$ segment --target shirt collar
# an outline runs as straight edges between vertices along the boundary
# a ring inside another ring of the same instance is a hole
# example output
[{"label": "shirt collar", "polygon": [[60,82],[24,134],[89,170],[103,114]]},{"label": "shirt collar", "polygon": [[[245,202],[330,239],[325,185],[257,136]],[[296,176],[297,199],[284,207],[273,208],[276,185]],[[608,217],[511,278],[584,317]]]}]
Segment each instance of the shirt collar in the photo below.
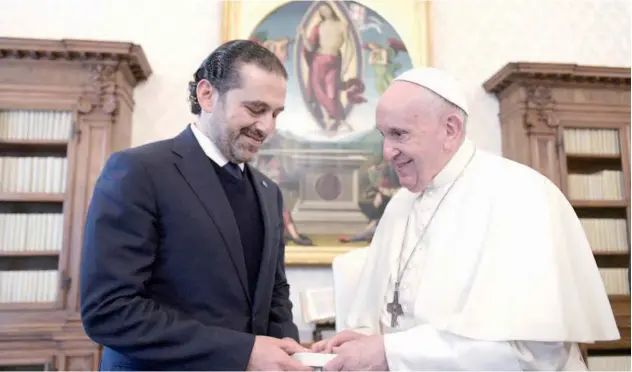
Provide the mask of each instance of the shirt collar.
[{"label": "shirt collar", "polygon": [[[228,160],[213,142],[205,135],[201,132],[199,128],[194,124],[189,125],[197,141],[204,152],[211,160],[215,162],[218,166],[223,167],[228,163]],[[243,172],[244,169],[244,163],[237,164]]]},{"label": "shirt collar", "polygon": [[473,142],[466,138],[460,146],[456,153],[452,157],[440,172],[432,180],[428,187],[430,189],[440,188],[447,185],[455,180],[461,172],[467,165],[475,150],[475,146]]}]

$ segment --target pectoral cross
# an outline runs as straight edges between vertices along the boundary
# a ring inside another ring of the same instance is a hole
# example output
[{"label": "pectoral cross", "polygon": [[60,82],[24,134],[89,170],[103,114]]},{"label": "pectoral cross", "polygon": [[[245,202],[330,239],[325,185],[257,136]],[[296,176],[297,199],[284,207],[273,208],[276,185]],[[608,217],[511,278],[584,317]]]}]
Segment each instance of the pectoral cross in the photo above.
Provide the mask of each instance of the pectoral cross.
[{"label": "pectoral cross", "polygon": [[399,282],[395,282],[395,289],[392,302],[387,304],[387,311],[391,316],[391,327],[394,328],[398,326],[397,319],[399,316],[403,315],[403,310],[401,305],[399,302]]}]

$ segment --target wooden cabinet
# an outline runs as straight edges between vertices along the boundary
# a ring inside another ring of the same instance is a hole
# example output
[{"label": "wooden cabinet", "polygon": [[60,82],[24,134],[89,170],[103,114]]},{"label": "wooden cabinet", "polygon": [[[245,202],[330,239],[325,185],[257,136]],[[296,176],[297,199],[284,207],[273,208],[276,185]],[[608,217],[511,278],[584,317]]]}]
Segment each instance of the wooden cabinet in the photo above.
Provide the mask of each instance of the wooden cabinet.
[{"label": "wooden cabinet", "polygon": [[622,340],[585,346],[590,368],[602,369],[601,358],[620,358],[630,368],[630,122],[630,69],[563,64],[509,63],[484,84],[485,89],[498,97],[500,108],[499,113],[502,135],[502,151],[504,156],[532,167],[548,177],[560,187],[575,208],[589,239],[606,288],[609,293]]},{"label": "wooden cabinet", "polygon": [[151,69],[140,46],[127,43],[68,40],[44,40],[0,38],[0,370],[94,370],[98,368],[99,348],[89,340],[83,331],[79,314],[79,271],[84,219],[93,187],[108,156],[114,151],[130,146],[132,112],[134,108],[133,88],[151,74]]}]

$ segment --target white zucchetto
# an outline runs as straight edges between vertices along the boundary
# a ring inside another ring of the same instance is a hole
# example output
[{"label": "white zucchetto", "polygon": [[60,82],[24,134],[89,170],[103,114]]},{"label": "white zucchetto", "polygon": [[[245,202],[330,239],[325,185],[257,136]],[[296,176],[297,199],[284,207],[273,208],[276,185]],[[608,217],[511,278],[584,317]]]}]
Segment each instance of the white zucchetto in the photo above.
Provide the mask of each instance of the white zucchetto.
[{"label": "white zucchetto", "polygon": [[416,68],[406,71],[392,81],[405,81],[413,83],[426,88],[432,91],[463,110],[468,115],[468,106],[466,97],[460,84],[457,80],[443,71],[430,67],[425,67],[421,68]]}]

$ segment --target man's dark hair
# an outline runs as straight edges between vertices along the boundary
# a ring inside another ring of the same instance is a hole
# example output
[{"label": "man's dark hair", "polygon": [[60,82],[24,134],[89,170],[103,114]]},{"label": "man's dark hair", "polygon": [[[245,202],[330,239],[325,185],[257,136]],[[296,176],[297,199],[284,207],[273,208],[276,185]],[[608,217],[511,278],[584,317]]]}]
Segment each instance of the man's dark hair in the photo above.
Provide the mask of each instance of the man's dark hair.
[{"label": "man's dark hair", "polygon": [[283,64],[276,56],[276,55],[261,45],[255,42],[247,40],[232,40],[221,45],[216,49],[203,61],[201,65],[195,73],[192,80],[189,84],[189,91],[190,109],[193,114],[197,115],[201,113],[201,108],[198,102],[196,92],[197,84],[204,79],[208,80],[220,96],[232,89],[240,87],[241,83],[241,78],[239,72],[239,67],[245,64],[254,64],[270,72],[276,73],[287,79],[288,76]]}]

